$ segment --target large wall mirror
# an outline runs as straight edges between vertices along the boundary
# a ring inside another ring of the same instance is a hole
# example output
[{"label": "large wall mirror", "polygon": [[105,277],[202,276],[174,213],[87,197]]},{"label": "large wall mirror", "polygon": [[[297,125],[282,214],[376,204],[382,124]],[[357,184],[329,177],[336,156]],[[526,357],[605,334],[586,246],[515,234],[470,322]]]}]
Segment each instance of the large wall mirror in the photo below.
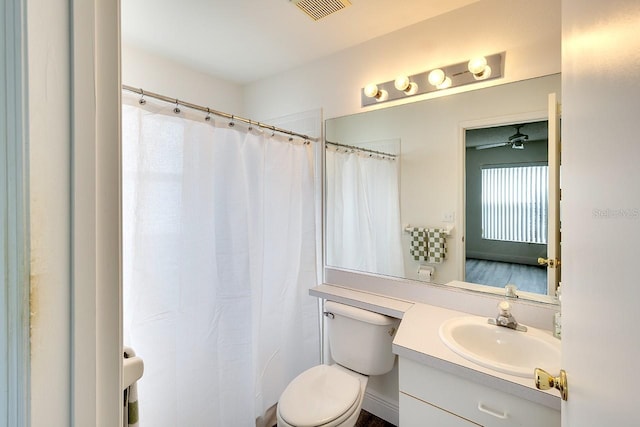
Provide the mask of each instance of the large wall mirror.
[{"label": "large wall mirror", "polygon": [[[547,285],[545,269],[537,266],[537,258],[547,256],[545,235],[548,230],[545,215],[548,193],[544,190],[547,162],[548,94],[555,93],[560,97],[560,74],[556,74],[326,120],[325,220],[326,265],[330,267],[443,284],[467,281],[462,286],[489,292],[513,283],[527,295],[553,295],[554,287]],[[519,207],[510,210],[508,222],[526,230],[515,237],[497,222],[502,214],[488,211],[489,202],[483,199],[483,194],[494,202],[501,193],[497,190],[489,196],[489,188],[501,188],[496,179],[509,183],[507,204],[518,198]],[[517,180],[524,180],[522,195],[514,195]]]}]

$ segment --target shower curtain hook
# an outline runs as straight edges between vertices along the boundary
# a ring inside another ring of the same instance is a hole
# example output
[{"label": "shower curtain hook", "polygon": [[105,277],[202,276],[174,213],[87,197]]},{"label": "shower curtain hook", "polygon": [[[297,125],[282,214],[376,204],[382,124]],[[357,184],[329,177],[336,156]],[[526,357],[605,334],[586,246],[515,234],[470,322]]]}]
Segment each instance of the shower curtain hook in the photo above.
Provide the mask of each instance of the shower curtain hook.
[{"label": "shower curtain hook", "polygon": [[274,126],[272,126],[272,133],[271,137],[274,137],[276,132],[276,127]]},{"label": "shower curtain hook", "polygon": [[179,114],[181,111],[179,107],[179,101],[177,98],[175,101],[175,105],[176,105],[174,109],[173,108],[174,113]]},{"label": "shower curtain hook", "polygon": [[207,106],[207,114],[205,118],[205,121],[210,121],[211,119],[211,115],[210,110]]},{"label": "shower curtain hook", "polygon": [[231,115],[231,120],[228,124],[229,127],[231,127],[235,126],[234,119],[234,115]]},{"label": "shower curtain hook", "polygon": [[140,88],[141,99],[140,97],[139,102],[139,104],[143,105],[146,104],[146,100],[144,98],[144,92],[142,88]]},{"label": "shower curtain hook", "polygon": [[248,131],[252,131],[253,130],[252,121],[251,119],[248,120],[249,124]]}]

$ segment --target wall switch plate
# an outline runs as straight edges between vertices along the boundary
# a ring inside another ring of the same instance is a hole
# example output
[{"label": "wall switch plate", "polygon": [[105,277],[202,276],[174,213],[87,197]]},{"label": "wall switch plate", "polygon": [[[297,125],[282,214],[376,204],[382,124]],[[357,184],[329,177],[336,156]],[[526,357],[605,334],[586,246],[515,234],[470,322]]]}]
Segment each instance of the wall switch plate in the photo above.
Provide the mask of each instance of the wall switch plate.
[{"label": "wall switch plate", "polygon": [[455,212],[452,211],[442,212],[442,221],[444,222],[453,223],[455,220]]}]

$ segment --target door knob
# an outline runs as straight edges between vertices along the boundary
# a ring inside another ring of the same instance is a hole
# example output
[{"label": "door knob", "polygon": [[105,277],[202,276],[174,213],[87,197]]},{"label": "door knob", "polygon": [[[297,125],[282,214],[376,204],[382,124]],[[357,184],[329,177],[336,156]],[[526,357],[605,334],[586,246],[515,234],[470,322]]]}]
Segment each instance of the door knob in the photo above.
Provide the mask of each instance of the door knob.
[{"label": "door knob", "polygon": [[555,388],[559,390],[561,395],[561,398],[566,401],[568,398],[568,385],[566,372],[563,370],[560,371],[560,375],[558,377],[554,377],[542,369],[536,368],[534,372],[534,376],[536,388],[543,390],[547,390],[551,388]]},{"label": "door knob", "polygon": [[539,257],[537,261],[539,265],[546,265],[551,268],[555,268],[559,266],[560,266],[560,260],[555,259],[551,259]]}]

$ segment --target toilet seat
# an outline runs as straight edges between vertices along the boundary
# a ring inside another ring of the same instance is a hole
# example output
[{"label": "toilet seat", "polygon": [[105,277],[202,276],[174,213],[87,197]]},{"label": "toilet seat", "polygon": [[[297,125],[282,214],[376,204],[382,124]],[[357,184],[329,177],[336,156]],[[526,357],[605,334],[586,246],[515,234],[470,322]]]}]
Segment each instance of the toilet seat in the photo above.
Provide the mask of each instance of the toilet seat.
[{"label": "toilet seat", "polygon": [[278,404],[278,414],[284,423],[298,427],[329,427],[339,425],[351,416],[360,405],[362,392],[362,385],[356,374],[352,375],[335,366],[318,365],[302,373],[292,381],[283,393]]}]

